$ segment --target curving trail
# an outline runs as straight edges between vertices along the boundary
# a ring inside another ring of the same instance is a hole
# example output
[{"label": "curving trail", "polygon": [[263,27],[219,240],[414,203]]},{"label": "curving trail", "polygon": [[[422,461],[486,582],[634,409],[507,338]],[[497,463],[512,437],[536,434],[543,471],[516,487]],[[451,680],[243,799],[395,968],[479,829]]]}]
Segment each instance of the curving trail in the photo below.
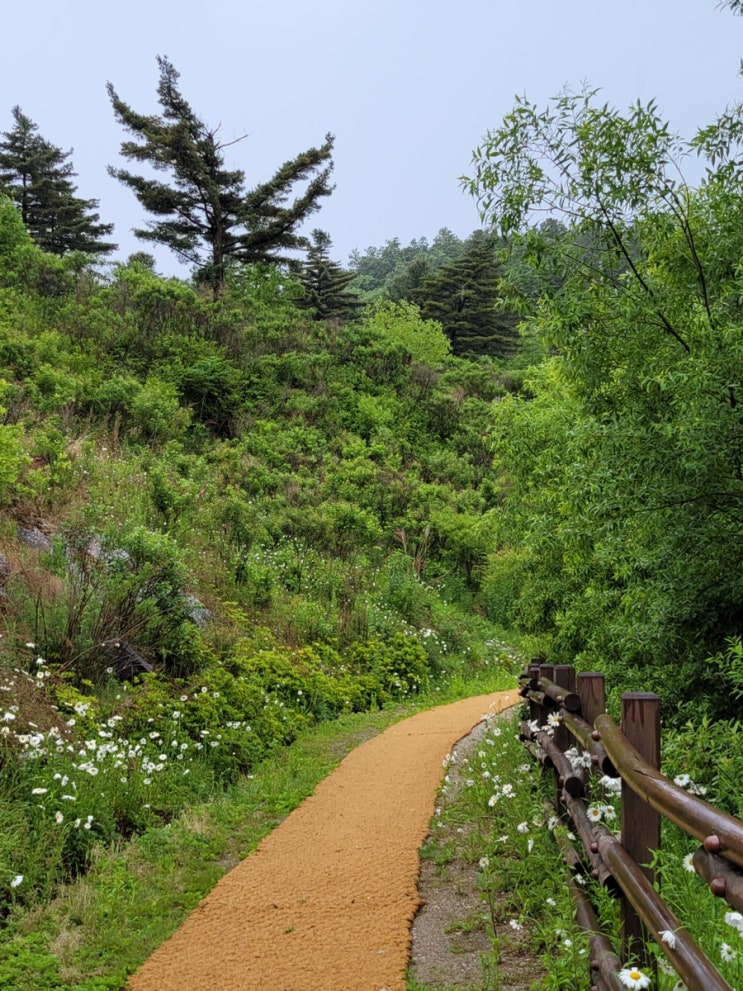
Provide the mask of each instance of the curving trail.
[{"label": "curving trail", "polygon": [[518,702],[516,689],[477,697],[428,710],[400,722],[352,751],[316,790],[240,864],[224,877],[171,937],[130,978],[127,991],[405,991],[412,921],[420,905],[417,888],[419,848],[427,836],[437,790],[443,775],[442,759],[455,743],[470,732],[485,714],[494,714]]}]

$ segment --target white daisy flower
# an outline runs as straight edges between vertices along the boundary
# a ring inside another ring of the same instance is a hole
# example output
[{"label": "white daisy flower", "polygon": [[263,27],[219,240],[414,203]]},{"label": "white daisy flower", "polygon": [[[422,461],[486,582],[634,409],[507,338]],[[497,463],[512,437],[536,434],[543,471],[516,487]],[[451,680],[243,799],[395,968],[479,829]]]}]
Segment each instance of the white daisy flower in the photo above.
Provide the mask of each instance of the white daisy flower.
[{"label": "white daisy flower", "polygon": [[635,968],[624,968],[619,973],[619,979],[624,986],[631,989],[645,989],[649,987],[651,982],[650,977],[639,970]]}]

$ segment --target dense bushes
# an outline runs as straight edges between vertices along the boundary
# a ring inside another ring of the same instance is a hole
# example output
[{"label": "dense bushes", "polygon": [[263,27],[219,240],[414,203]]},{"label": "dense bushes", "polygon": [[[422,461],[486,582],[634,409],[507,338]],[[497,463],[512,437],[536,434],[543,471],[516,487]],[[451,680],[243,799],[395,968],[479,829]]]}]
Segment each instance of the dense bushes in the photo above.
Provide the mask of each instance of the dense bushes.
[{"label": "dense bushes", "polygon": [[167,823],[188,803],[211,796],[312,723],[414,696],[431,682],[500,663],[494,629],[470,611],[478,593],[484,540],[475,523],[485,504],[480,488],[492,460],[486,444],[491,401],[503,391],[497,372],[484,361],[470,367],[451,357],[439,329],[408,308],[392,308],[345,326],[313,321],[293,306],[294,284],[285,274],[257,268],[234,272],[219,303],[178,280],[161,279],[141,257],[100,274],[78,263],[46,262],[11,215],[0,212],[6,266],[0,300],[0,604],[0,792],[0,901],[6,910],[48,898],[58,884],[86,870],[97,843],[114,844]]},{"label": "dense bushes", "polygon": [[[739,385],[743,371],[739,298],[742,169],[737,138],[740,116],[724,117],[688,145],[670,130],[653,103],[633,105],[624,113],[597,102],[594,91],[561,93],[542,111],[523,98],[487,138],[473,161],[472,188],[509,241],[508,291],[526,317],[524,332],[538,342],[547,357],[523,378],[524,389],[494,406],[496,490],[501,499],[490,514],[496,554],[486,567],[485,597],[492,619],[514,619],[536,636],[551,660],[602,670],[627,687],[658,690],[683,720],[686,699],[702,700],[711,715],[733,715],[731,700],[706,660],[741,632],[743,577],[738,549],[741,535],[741,429]],[[682,160],[691,149],[707,156],[708,174],[697,190],[685,185]],[[539,228],[532,227],[535,209],[559,213]]]}]

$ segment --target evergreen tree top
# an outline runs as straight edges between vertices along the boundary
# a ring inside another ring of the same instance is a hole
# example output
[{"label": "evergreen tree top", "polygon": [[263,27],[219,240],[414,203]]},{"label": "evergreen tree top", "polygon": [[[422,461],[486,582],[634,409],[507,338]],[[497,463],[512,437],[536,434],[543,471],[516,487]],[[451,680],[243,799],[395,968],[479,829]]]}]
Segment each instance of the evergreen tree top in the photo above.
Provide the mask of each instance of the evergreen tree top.
[{"label": "evergreen tree top", "polygon": [[102,240],[113,232],[113,224],[101,224],[97,210],[98,200],[76,197],[77,188],[72,179],[77,175],[70,160],[73,150],[65,151],[45,140],[38,132],[38,126],[16,105],[12,111],[14,127],[0,136],[0,186],[17,205],[25,225],[35,242],[44,250],[60,255],[70,251],[79,251],[96,254],[106,254],[114,250],[118,245]]},{"label": "evergreen tree top", "polygon": [[349,319],[359,311],[361,304],[358,294],[349,287],[355,279],[355,273],[346,271],[329,257],[332,244],[330,235],[322,230],[316,229],[312,231],[312,241],[307,253],[307,259],[299,269],[299,278],[304,290],[304,297],[298,302],[301,307],[313,309],[317,319]]},{"label": "evergreen tree top", "polygon": [[[221,291],[229,263],[275,263],[289,260],[288,252],[307,249],[309,242],[299,229],[305,220],[320,207],[320,200],[332,192],[330,181],[334,137],[328,133],[320,148],[311,148],[283,164],[269,180],[247,191],[244,170],[226,168],[223,150],[236,142],[224,142],[219,139],[219,126],[211,129],[200,119],[178,89],[179,74],[168,58],[158,55],[159,79],[157,92],[162,114],[144,115],[136,112],[119,97],[110,81],[107,87],[117,121],[135,137],[122,143],[121,154],[127,160],[150,165],[156,172],[169,174],[166,180],[146,177],[121,168],[109,167],[109,173],[131,188],[146,211],[156,218],[134,233],[143,240],[164,244],[196,269],[198,275],[210,283],[216,296]],[[290,198],[297,184],[307,184],[292,202]]]}]

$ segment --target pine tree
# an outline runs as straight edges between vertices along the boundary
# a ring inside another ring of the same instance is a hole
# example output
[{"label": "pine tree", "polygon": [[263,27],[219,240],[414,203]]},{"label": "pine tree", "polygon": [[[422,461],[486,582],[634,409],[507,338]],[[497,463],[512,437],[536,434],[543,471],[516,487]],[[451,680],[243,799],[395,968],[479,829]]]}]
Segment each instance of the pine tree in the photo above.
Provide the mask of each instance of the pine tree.
[{"label": "pine tree", "polygon": [[64,152],[38,135],[38,126],[16,106],[12,111],[15,124],[11,130],[0,134],[0,186],[18,206],[24,223],[34,241],[44,250],[59,255],[73,250],[96,254],[107,254],[118,246],[101,240],[112,232],[114,224],[101,224],[96,209],[99,201],[82,199],[75,195],[77,188],[72,180],[76,174],[70,161],[71,151]]},{"label": "pine tree", "polygon": [[465,253],[453,261],[443,265],[411,293],[411,300],[417,304],[424,319],[438,321],[451,341],[454,354],[488,354],[507,358],[515,352],[518,340],[517,317],[501,309],[500,281],[501,267],[496,257],[494,238],[478,230],[467,240]]},{"label": "pine tree", "polygon": [[359,297],[348,285],[356,278],[355,273],[346,271],[337,263],[330,259],[331,240],[328,233],[318,229],[312,231],[312,242],[307,253],[307,261],[299,268],[299,278],[304,290],[304,297],[297,301],[300,307],[313,309],[317,320],[334,318],[344,320],[351,318],[358,310],[361,304]]},{"label": "pine tree", "polygon": [[[319,208],[319,200],[333,191],[329,183],[334,136],[328,134],[321,148],[312,148],[283,164],[269,181],[246,192],[244,171],[226,169],[223,150],[233,143],[219,140],[219,127],[211,129],[199,119],[178,89],[179,74],[167,58],[157,57],[160,74],[157,92],[163,115],[139,115],[120,99],[110,82],[107,87],[117,121],[135,137],[121,144],[122,157],[170,174],[170,183],[137,175],[125,169],[109,167],[109,173],[130,188],[145,209],[158,218],[134,233],[143,240],[163,244],[196,269],[197,276],[211,285],[216,298],[222,290],[229,262],[274,263],[289,260],[285,252],[308,247],[308,240],[297,231],[305,219]],[[295,184],[306,182],[305,190],[291,203],[286,204]]]}]

